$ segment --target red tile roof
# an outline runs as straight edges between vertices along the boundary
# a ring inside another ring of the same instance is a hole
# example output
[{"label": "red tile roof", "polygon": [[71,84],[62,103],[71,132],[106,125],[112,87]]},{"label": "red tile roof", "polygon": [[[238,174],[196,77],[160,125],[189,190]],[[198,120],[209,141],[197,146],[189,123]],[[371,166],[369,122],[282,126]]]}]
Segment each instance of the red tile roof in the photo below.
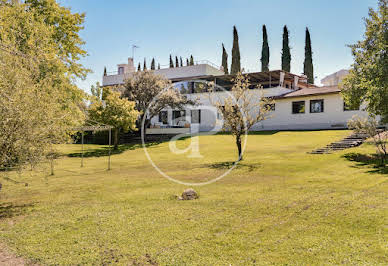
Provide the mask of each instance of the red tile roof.
[{"label": "red tile roof", "polygon": [[324,86],[326,87],[308,88],[304,88],[294,91],[275,97],[273,98],[278,99],[280,99],[296,97],[300,97],[317,95],[326,94],[338,93],[340,92],[340,88],[339,90],[338,86]]}]

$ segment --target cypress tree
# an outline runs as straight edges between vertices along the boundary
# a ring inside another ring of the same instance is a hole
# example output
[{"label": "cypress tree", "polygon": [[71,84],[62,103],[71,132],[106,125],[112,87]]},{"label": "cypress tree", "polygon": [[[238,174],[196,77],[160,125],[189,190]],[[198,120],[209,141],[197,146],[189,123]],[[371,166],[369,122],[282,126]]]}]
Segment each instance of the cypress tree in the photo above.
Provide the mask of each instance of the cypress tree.
[{"label": "cypress tree", "polygon": [[189,60],[190,59],[186,58],[186,66],[189,66],[190,65]]},{"label": "cypress tree", "polygon": [[175,58],[175,67],[179,67],[179,63],[177,55]]},{"label": "cypress tree", "polygon": [[227,61],[228,55],[225,49],[224,44],[222,44],[222,66],[225,74],[229,74],[228,69],[228,63]]},{"label": "cypress tree", "polygon": [[312,63],[312,52],[310,34],[308,29],[306,26],[306,31],[305,48],[305,52],[304,69],[304,73],[307,77],[308,79],[308,83],[314,84],[313,61]]},{"label": "cypress tree", "polygon": [[143,70],[147,70],[146,62],[146,58],[144,58]]},{"label": "cypress tree", "polygon": [[180,67],[183,67],[183,61],[181,56],[180,59]]},{"label": "cypress tree", "polygon": [[155,70],[155,59],[153,58],[151,62],[151,70]]},{"label": "cypress tree", "polygon": [[282,58],[282,70],[289,72],[290,72],[290,67],[291,57],[289,45],[289,33],[287,27],[288,26],[284,26],[283,31],[283,39]]},{"label": "cypress tree", "polygon": [[190,65],[194,65],[194,60],[192,54],[190,57]]},{"label": "cypress tree", "polygon": [[160,69],[160,63],[158,63],[158,69]]},{"label": "cypress tree", "polygon": [[236,74],[240,72],[241,71],[240,56],[239,43],[237,30],[235,26],[233,28],[233,42],[232,55],[231,74]]},{"label": "cypress tree", "polygon": [[261,65],[261,71],[269,71],[269,58],[270,54],[269,49],[267,32],[266,27],[264,24],[262,28],[263,34],[263,42],[262,46]]},{"label": "cypress tree", "polygon": [[174,66],[171,54],[170,53],[170,58],[168,59],[170,59],[169,63],[169,67],[172,68],[174,68]]},{"label": "cypress tree", "polygon": [[104,71],[103,75],[106,76],[107,76],[107,71],[106,67],[104,67]]},{"label": "cypress tree", "polygon": [[141,66],[139,61],[138,65],[138,69],[136,70],[141,71]]}]

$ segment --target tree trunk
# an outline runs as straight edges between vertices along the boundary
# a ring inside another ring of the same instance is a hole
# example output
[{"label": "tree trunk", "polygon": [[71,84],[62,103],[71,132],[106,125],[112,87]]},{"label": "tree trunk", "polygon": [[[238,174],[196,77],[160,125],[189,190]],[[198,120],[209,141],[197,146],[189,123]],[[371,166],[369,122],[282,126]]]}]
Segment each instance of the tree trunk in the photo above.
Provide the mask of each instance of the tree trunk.
[{"label": "tree trunk", "polygon": [[147,142],[147,129],[150,124],[151,120],[146,118],[144,122],[144,129],[143,133],[144,137],[144,142]]},{"label": "tree trunk", "polygon": [[385,160],[386,154],[382,152],[380,153],[381,165],[383,167],[385,167]]},{"label": "tree trunk", "polygon": [[241,140],[241,136],[237,135],[239,136],[236,136],[236,143],[238,150],[238,161],[240,161],[244,158],[242,158],[242,153]]},{"label": "tree trunk", "polygon": [[114,150],[118,150],[118,145],[119,139],[118,141],[119,135],[119,129],[115,128],[114,131],[114,143],[113,141],[114,145]]}]

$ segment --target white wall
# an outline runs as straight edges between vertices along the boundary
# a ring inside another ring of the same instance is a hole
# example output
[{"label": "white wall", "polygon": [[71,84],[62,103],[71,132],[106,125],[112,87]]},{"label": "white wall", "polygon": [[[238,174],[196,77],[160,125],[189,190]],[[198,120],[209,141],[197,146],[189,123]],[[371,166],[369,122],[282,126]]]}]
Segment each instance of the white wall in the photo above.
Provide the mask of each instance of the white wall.
[{"label": "white wall", "polygon": [[[191,109],[201,109],[201,122],[199,126],[199,131],[220,131],[222,128],[222,121],[217,119],[217,110],[211,102],[221,102],[228,96],[228,92],[216,92],[211,94],[207,93],[201,93],[187,94],[187,97],[193,100],[196,100],[201,104],[196,106],[188,106],[185,108],[186,112],[186,121],[191,122]],[[258,103],[263,92],[265,97],[270,97],[275,96],[287,93],[293,91],[282,87],[273,87],[262,90],[251,90],[252,96],[257,99]],[[168,110],[168,125],[172,125],[172,110]],[[158,123],[158,116],[151,119],[151,124]],[[209,98],[211,95],[211,99]]]},{"label": "white wall", "polygon": [[[190,77],[202,76],[211,75],[223,75],[224,72],[213,67],[207,64],[198,64],[198,65],[178,67],[176,68],[167,68],[154,70],[155,74],[164,76],[165,78],[172,79]],[[123,84],[125,79],[129,78],[133,73],[127,73],[119,75],[111,75],[103,76],[103,80],[102,85],[105,86]]]},{"label": "white wall", "polygon": [[343,69],[341,70],[336,72],[323,78],[321,81],[321,83],[325,86],[337,86],[343,79],[347,74],[348,76],[349,71],[345,69]]},{"label": "white wall", "polygon": [[[270,118],[257,124],[252,130],[302,130],[347,128],[347,121],[355,115],[363,116],[367,116],[367,112],[359,110],[357,111],[343,111],[343,100],[340,93],[335,94],[319,95],[314,96],[287,98],[275,100],[275,111],[270,113]],[[197,96],[204,105],[191,108],[196,109],[201,109],[201,124],[199,125],[200,131],[220,130],[222,126],[222,121],[217,121],[217,113],[215,108],[210,106],[208,96],[204,93],[199,94],[190,94],[191,98]],[[324,112],[320,113],[310,113],[310,100],[319,100],[324,99]],[[292,114],[292,101],[305,101],[305,113],[301,114]],[[276,88],[266,89],[266,96],[276,95],[287,89],[278,87]],[[186,108],[186,120],[190,123],[190,109]],[[225,92],[218,92],[215,97],[221,98],[225,96]],[[168,110],[168,118],[170,124],[172,117],[172,110]],[[158,122],[158,117],[153,117],[152,123]],[[211,110],[202,110],[207,107]]]},{"label": "white wall", "polygon": [[[324,129],[347,128],[347,121],[352,118],[353,115],[367,116],[367,112],[359,110],[357,111],[343,111],[343,100],[340,94],[336,93],[337,94],[332,94],[311,96],[280,99],[275,102],[275,111],[271,112],[271,118],[260,123],[253,130],[280,130],[313,129]],[[310,113],[310,100],[318,100],[323,98],[324,102],[324,112],[320,113]],[[305,101],[305,113],[299,114],[292,114],[292,101]]]}]

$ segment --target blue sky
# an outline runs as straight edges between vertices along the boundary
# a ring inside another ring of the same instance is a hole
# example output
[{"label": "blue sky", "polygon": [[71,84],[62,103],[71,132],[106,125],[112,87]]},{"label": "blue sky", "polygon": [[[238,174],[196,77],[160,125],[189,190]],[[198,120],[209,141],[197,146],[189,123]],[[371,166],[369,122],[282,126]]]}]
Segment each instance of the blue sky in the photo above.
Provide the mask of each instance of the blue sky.
[{"label": "blue sky", "polygon": [[364,30],[363,17],[367,16],[369,7],[376,8],[378,0],[225,0],[194,0],[190,1],[178,0],[143,1],[107,0],[60,0],[61,4],[71,8],[75,12],[86,12],[85,28],[80,34],[86,42],[85,48],[89,55],[81,62],[93,71],[85,81],[78,81],[78,85],[86,91],[90,92],[90,85],[102,80],[103,69],[105,65],[108,71],[115,71],[117,63],[125,63],[132,54],[131,45],[136,43],[140,48],[135,51],[135,63],[147,59],[148,67],[153,56],[160,65],[168,64],[169,54],[186,57],[193,53],[195,60],[209,60],[217,65],[221,64],[221,46],[223,42],[229,54],[229,64],[231,63],[232,27],[236,25],[239,35],[239,39],[242,67],[251,72],[260,70],[260,60],[262,40],[261,26],[266,24],[269,37],[270,55],[270,70],[280,69],[281,63],[282,29],[285,24],[290,30],[291,62],[291,72],[299,74],[303,71],[305,27],[309,28],[312,40],[314,70],[317,82],[326,75],[350,66],[352,60],[350,49],[345,45],[352,44],[362,38]]}]

